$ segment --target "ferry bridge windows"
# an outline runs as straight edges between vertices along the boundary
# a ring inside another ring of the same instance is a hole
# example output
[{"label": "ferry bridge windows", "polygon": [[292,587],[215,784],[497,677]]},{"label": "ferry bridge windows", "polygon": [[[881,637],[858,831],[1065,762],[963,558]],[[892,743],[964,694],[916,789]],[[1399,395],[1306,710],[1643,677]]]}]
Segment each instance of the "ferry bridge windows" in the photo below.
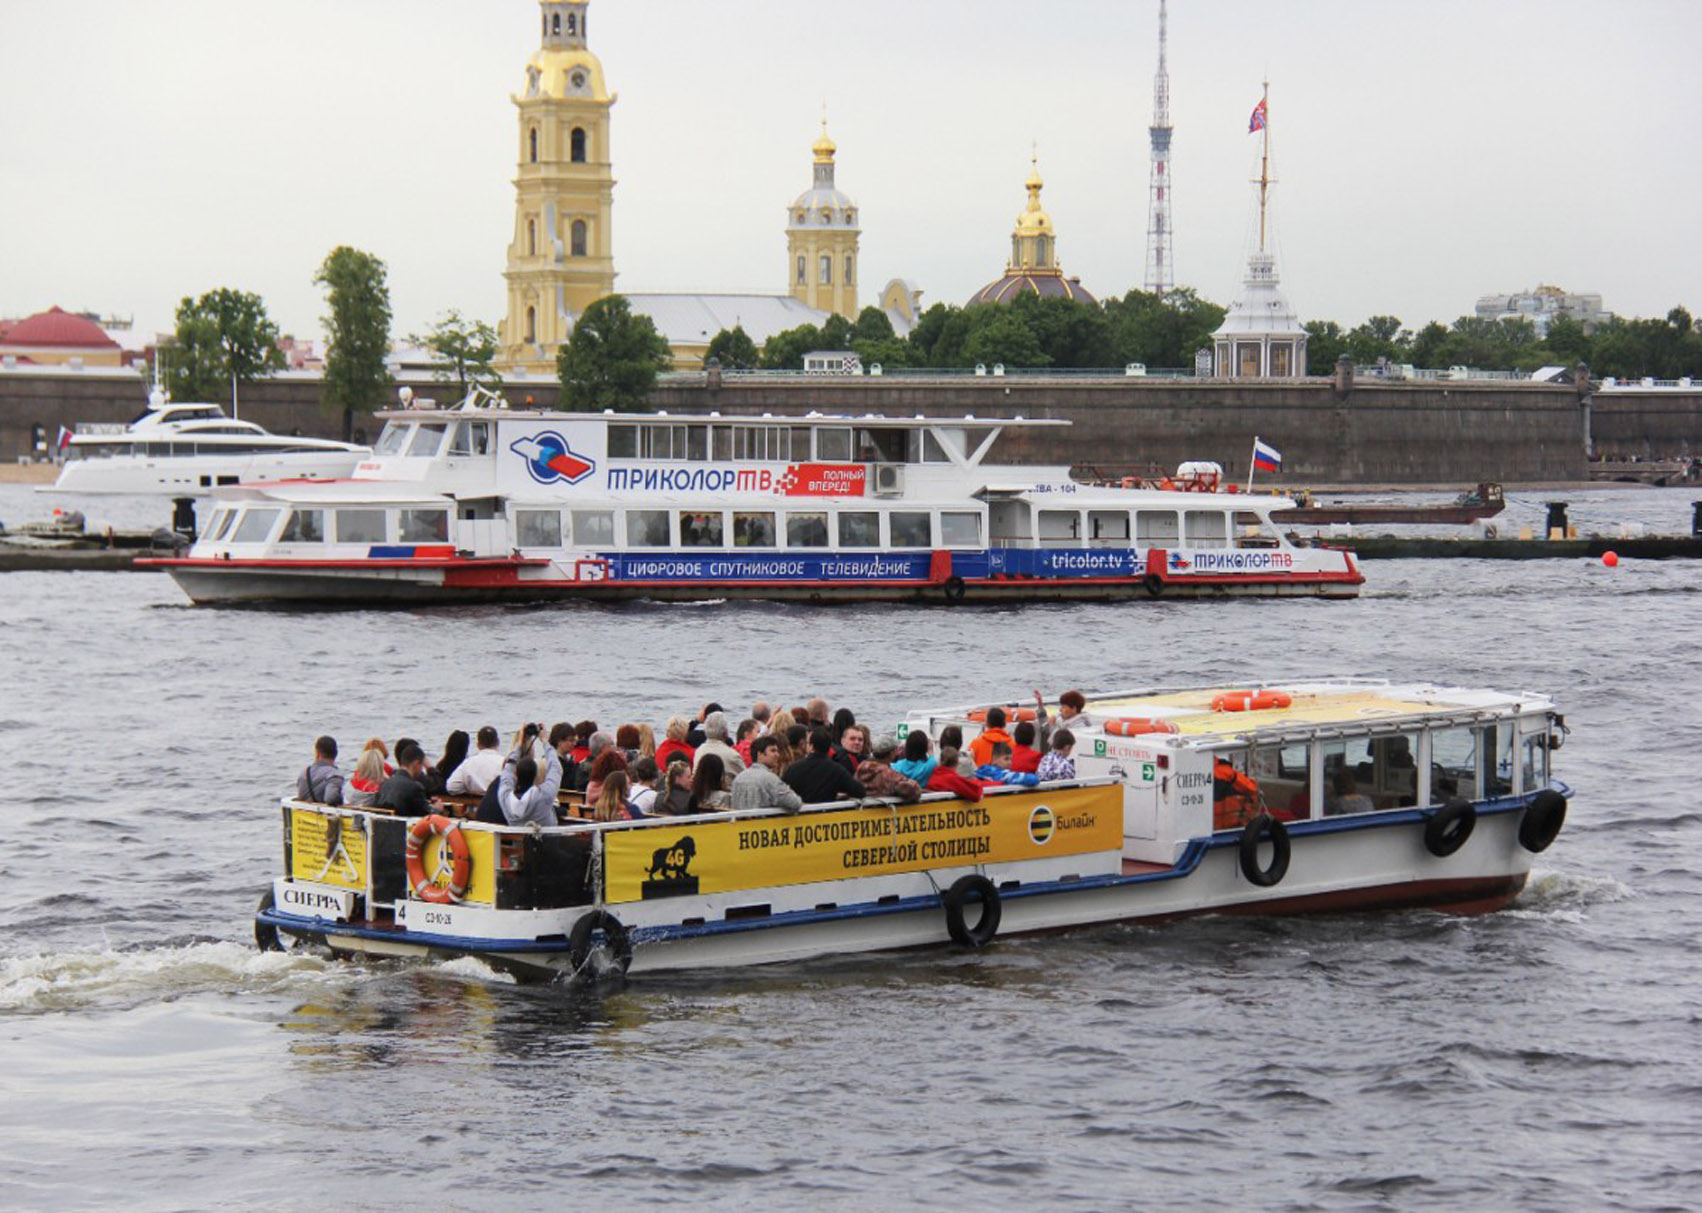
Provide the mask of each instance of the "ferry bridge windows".
[{"label": "ferry bridge windows", "polygon": [[454,427],[448,452],[452,456],[482,456],[488,454],[490,449],[489,423],[484,422],[461,422]]},{"label": "ferry bridge windows", "polygon": [[217,541],[221,539],[234,520],[238,511],[232,510],[220,510],[215,512],[208,525],[205,537],[208,541]]},{"label": "ferry bridge windows", "polygon": [[291,514],[280,537],[280,542],[291,543],[318,543],[323,541],[325,536],[323,511],[316,509],[295,509]]},{"label": "ferry bridge windows", "polygon": [[1040,510],[1038,522],[1038,536],[1042,546],[1055,545],[1060,543],[1073,544],[1079,540],[1081,521],[1079,511],[1051,510]]},{"label": "ferry bridge windows", "polygon": [[1216,510],[1187,510],[1185,514],[1186,536],[1185,545],[1190,548],[1201,549],[1220,549],[1228,546],[1228,519],[1224,512]]},{"label": "ferry bridge windows", "polygon": [[627,510],[626,514],[627,546],[632,547],[667,547],[671,545],[668,511],[662,510]]},{"label": "ferry bridge windows", "polygon": [[942,547],[981,547],[981,514],[973,512],[942,511],[941,516]]},{"label": "ferry bridge windows", "polygon": [[719,512],[681,511],[679,515],[680,543],[681,547],[707,547],[718,548],[724,546],[724,515]]},{"label": "ferry bridge windows", "polygon": [[610,458],[633,458],[637,457],[638,427],[631,425],[611,425],[607,432],[607,449]]},{"label": "ferry bridge windows", "polygon": [[1278,533],[1257,513],[1250,511],[1239,511],[1234,514],[1235,546],[1239,548],[1275,548],[1281,545]]},{"label": "ferry bridge windows", "polygon": [[893,511],[889,517],[890,546],[894,548],[933,548],[931,517],[926,511]]},{"label": "ferry bridge windows", "polygon": [[572,533],[579,546],[613,546],[615,542],[614,515],[612,511],[598,510],[573,510],[571,514]]},{"label": "ferry bridge windows", "polygon": [[1418,789],[1416,758],[1418,748],[1416,736],[1398,733],[1320,742],[1323,785],[1323,808],[1326,816],[1412,806],[1417,803]]},{"label": "ferry bridge windows", "polygon": [[231,540],[234,543],[262,543],[268,538],[281,512],[276,509],[249,509],[244,515]]},{"label": "ferry bridge windows", "polygon": [[583,257],[587,255],[588,239],[588,226],[584,220],[574,220],[570,229],[570,254],[575,257]]},{"label": "ferry bridge windows", "polygon": [[852,452],[851,431],[849,427],[823,427],[815,431],[816,451],[816,459],[824,461],[850,462]]},{"label": "ferry bridge windows", "polygon": [[911,448],[913,461],[923,463],[950,463],[952,458],[933,429],[924,429],[917,432],[912,432]]},{"label": "ferry bridge windows", "polygon": [[879,513],[871,511],[845,511],[838,514],[838,540],[840,548],[880,548]]},{"label": "ferry bridge windows", "polygon": [[1136,530],[1137,546],[1169,548],[1176,546],[1180,536],[1179,519],[1175,510],[1142,510],[1136,514]]},{"label": "ferry bridge windows", "polygon": [[859,428],[857,432],[857,462],[905,462],[908,430],[890,429]]},{"label": "ferry bridge windows", "polygon": [[1130,520],[1128,512],[1124,510],[1090,510],[1087,515],[1089,539],[1094,546],[1111,547],[1126,547],[1131,537]]},{"label": "ferry bridge windows", "polygon": [[769,548],[776,546],[776,535],[775,514],[771,512],[734,512],[733,517],[734,546],[740,548],[750,547]]},{"label": "ferry bridge windows", "polygon": [[1466,727],[1435,730],[1430,735],[1430,785],[1429,800],[1432,805],[1440,805],[1456,797],[1472,800],[1480,798],[1477,755],[1478,737],[1476,730]]},{"label": "ferry bridge windows", "polygon": [[561,548],[563,539],[560,510],[516,510],[514,515],[515,537],[516,546],[523,548]]},{"label": "ferry bridge windows", "polygon": [[449,535],[447,509],[423,509],[405,508],[399,511],[399,542],[410,543],[447,543]]},{"label": "ferry bridge windows", "polygon": [[340,543],[383,543],[387,540],[386,513],[380,509],[337,509],[335,513],[336,524],[335,531],[336,541]]},{"label": "ferry bridge windows", "polygon": [[374,448],[375,455],[392,455],[400,453],[405,447],[409,426],[393,422],[387,422]]},{"label": "ferry bridge windows", "polygon": [[1490,725],[1483,729],[1484,741],[1481,752],[1490,759],[1483,772],[1486,795],[1492,798],[1510,795],[1513,790],[1514,738],[1510,723],[1499,726]]},{"label": "ferry bridge windows", "polygon": [[788,512],[786,523],[787,548],[824,548],[828,546],[828,531],[827,514],[823,512]]},{"label": "ferry bridge windows", "polygon": [[445,424],[423,424],[418,427],[408,445],[407,455],[411,457],[432,457],[437,454],[447,428]]},{"label": "ferry bridge windows", "polygon": [[576,127],[571,131],[570,140],[570,158],[573,163],[585,163],[587,158],[587,148],[586,131],[580,127]]}]

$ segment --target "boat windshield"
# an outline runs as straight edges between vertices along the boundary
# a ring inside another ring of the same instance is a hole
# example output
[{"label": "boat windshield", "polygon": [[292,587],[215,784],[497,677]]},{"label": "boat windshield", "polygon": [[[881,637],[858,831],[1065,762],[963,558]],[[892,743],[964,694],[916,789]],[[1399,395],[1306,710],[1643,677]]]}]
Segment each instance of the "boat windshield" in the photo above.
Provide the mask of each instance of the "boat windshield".
[{"label": "boat windshield", "polygon": [[391,455],[400,453],[404,449],[409,425],[393,422],[387,422],[374,448],[374,453],[380,455]]}]

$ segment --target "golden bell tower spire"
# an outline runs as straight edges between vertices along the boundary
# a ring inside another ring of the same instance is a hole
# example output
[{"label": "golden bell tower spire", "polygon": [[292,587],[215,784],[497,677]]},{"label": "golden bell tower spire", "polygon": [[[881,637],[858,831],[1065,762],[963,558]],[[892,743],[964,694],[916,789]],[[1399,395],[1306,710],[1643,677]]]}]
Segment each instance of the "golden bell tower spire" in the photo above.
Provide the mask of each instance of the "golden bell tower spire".
[{"label": "golden bell tower spire", "polygon": [[587,305],[613,292],[615,275],[612,252],[612,161],[610,145],[610,110],[617,97],[606,90],[602,66],[588,46],[588,0],[540,0],[543,41],[527,65],[525,91],[511,98],[518,109],[519,143],[515,228],[507,259],[508,308],[500,336],[502,364],[528,370],[552,370],[557,352]]},{"label": "golden bell tower spire", "polygon": [[787,227],[789,292],[807,306],[855,320],[858,313],[857,267],[860,232],[856,205],[835,184],[836,145],[828,134],[824,104],[820,136],[813,145],[813,178],[811,188],[796,198],[790,206]]}]

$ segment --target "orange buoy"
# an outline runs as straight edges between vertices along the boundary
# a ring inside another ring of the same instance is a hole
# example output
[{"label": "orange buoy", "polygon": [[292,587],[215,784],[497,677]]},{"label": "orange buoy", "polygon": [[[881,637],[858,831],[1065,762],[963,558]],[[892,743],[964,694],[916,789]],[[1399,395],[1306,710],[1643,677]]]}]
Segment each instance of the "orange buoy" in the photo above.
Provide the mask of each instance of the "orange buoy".
[{"label": "orange buoy", "polygon": [[1292,703],[1292,697],[1286,693],[1278,691],[1257,691],[1248,690],[1227,692],[1214,697],[1211,704],[1212,710],[1219,712],[1231,712],[1288,708]]},{"label": "orange buoy", "polygon": [[[1008,723],[1026,721],[1032,721],[1036,719],[1036,709],[1028,708],[1007,707],[1002,709]],[[987,717],[987,709],[974,709],[967,714],[967,720],[976,723],[984,723]]]},{"label": "orange buoy", "polygon": [[1103,726],[1104,733],[1120,736],[1134,736],[1154,733],[1175,734],[1179,732],[1177,724],[1170,720],[1147,718],[1115,718],[1106,721]]},{"label": "orange buoy", "polygon": [[[471,876],[471,859],[468,844],[458,823],[443,815],[437,814],[418,819],[409,829],[405,843],[405,867],[409,882],[416,896],[425,901],[441,904],[459,903],[465,895]],[[446,886],[436,884],[424,871],[424,849],[426,841],[433,835],[440,836],[451,863],[450,883]]]},{"label": "orange buoy", "polygon": [[1618,566],[1619,562],[1619,558],[1616,552],[1610,550],[1603,553],[1601,560],[1602,564],[1609,568],[1614,568]]}]

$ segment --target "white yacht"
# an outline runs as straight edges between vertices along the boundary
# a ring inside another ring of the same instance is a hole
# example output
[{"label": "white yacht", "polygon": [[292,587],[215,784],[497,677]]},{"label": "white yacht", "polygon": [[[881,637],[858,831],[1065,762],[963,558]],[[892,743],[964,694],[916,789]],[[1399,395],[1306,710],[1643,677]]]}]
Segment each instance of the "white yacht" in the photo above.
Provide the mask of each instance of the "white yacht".
[{"label": "white yacht", "polygon": [[145,412],[129,424],[81,423],[65,445],[66,461],[56,482],[40,491],[85,494],[168,494],[174,496],[206,496],[221,486],[269,480],[334,480],[348,477],[359,462],[370,455],[370,448],[331,440],[272,434],[257,424],[227,416],[220,405],[209,403],[174,403],[156,387]]}]

